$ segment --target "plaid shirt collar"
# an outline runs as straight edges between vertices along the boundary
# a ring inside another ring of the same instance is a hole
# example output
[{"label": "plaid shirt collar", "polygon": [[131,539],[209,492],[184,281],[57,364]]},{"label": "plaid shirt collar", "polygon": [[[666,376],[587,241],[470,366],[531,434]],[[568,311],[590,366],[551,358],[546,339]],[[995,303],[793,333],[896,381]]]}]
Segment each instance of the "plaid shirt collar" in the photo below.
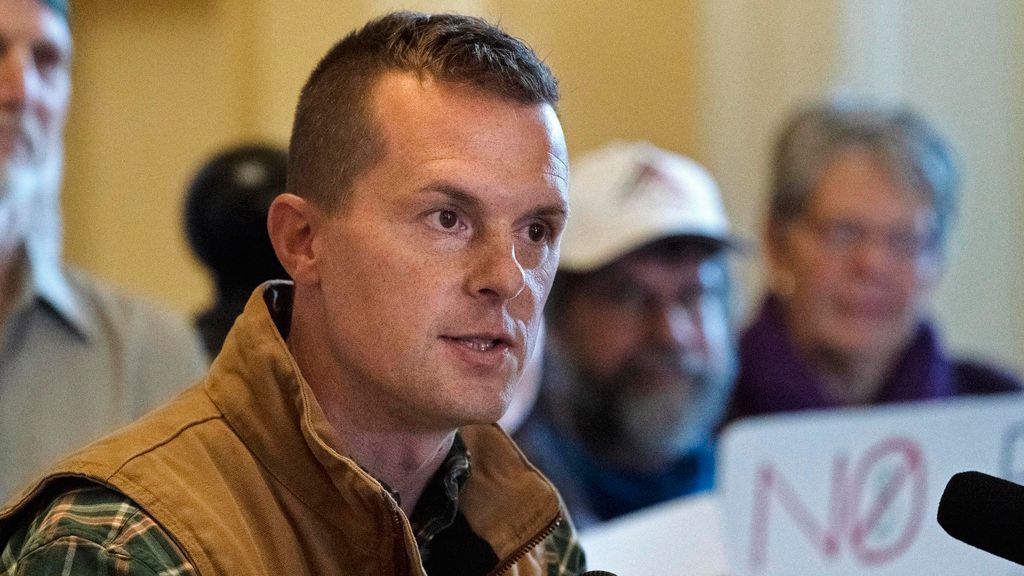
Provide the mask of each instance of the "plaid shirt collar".
[{"label": "plaid shirt collar", "polygon": [[[428,552],[429,544],[436,535],[452,525],[458,512],[459,492],[471,474],[470,455],[460,434],[456,432],[452,445],[444,461],[427,484],[411,516],[410,521],[421,555],[425,558]],[[401,495],[383,482],[378,479],[399,505],[401,504]]]}]

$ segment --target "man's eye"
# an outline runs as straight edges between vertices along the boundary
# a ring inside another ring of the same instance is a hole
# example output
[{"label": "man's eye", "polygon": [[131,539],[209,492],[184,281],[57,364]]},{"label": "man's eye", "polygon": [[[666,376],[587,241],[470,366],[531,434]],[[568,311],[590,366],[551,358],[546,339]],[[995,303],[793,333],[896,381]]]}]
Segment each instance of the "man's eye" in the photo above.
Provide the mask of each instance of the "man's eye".
[{"label": "man's eye", "polygon": [[600,285],[594,290],[594,294],[605,300],[608,304],[618,307],[632,307],[637,308],[643,305],[647,297],[643,291],[632,285],[628,284],[615,283],[607,285]]},{"label": "man's eye", "polygon": [[549,235],[549,228],[545,225],[540,223],[530,224],[527,231],[529,239],[534,242],[540,242],[546,240]]},{"label": "man's eye", "polygon": [[459,217],[454,211],[448,210],[442,210],[437,214],[438,222],[442,228],[449,229],[454,228],[459,222]]},{"label": "man's eye", "polygon": [[55,47],[47,45],[35,47],[33,55],[37,69],[44,75],[48,75],[65,64],[65,59],[60,50]]}]

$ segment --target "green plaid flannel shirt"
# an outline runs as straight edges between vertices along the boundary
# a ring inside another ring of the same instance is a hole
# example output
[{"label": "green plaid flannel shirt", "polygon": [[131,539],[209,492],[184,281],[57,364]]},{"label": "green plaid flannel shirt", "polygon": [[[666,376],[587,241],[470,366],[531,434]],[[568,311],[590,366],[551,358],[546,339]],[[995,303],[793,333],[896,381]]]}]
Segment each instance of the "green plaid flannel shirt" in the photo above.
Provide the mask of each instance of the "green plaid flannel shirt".
[{"label": "green plaid flannel shirt", "polygon": [[[36,515],[32,522],[13,533],[0,552],[0,576],[37,576],[57,574],[64,576],[132,575],[137,576],[188,576],[199,574],[169,535],[134,503],[123,495],[101,486],[90,486],[72,490],[62,494]],[[544,543],[548,576],[575,576],[583,570],[583,556],[578,542],[567,521],[561,521]]]},{"label": "green plaid flannel shirt", "polygon": [[104,487],[92,486],[68,491],[54,500],[27,525],[16,531],[10,538],[0,554],[0,576],[36,576],[59,574],[66,576],[103,575],[189,576],[197,574],[196,570],[168,535],[132,501]]}]

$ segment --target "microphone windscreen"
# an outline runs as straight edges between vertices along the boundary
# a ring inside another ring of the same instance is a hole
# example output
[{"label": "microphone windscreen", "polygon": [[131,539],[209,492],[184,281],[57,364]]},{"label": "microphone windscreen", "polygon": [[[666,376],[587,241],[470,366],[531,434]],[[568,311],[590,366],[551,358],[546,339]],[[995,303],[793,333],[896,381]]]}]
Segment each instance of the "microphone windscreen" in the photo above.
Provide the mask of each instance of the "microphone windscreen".
[{"label": "microphone windscreen", "polygon": [[1005,559],[1024,565],[1024,486],[986,474],[972,471],[957,473],[949,481],[940,500],[937,517],[938,522],[948,534],[963,542]]},{"label": "microphone windscreen", "polygon": [[591,571],[587,571],[580,575],[582,576],[616,576],[615,574],[610,572],[599,570],[595,570]]}]

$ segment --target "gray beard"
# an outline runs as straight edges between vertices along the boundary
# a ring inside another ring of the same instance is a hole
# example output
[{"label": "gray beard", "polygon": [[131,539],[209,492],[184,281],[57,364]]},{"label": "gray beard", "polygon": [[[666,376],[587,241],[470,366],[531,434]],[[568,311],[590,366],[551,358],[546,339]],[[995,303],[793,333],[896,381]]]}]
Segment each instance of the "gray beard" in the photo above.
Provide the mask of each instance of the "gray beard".
[{"label": "gray beard", "polygon": [[622,370],[613,378],[603,380],[585,373],[577,373],[570,401],[576,404],[575,426],[582,439],[596,451],[620,462],[671,461],[686,454],[709,437],[722,416],[731,386],[733,372],[729,365],[714,368],[703,362],[684,362],[684,373],[688,375],[675,385],[643,394],[631,394],[623,391],[629,389],[628,380],[637,372],[627,369]]},{"label": "gray beard", "polygon": [[59,189],[62,163],[58,155],[49,161],[41,163],[20,162],[16,160],[0,163],[0,219],[7,228],[2,236],[4,242],[25,242],[29,250],[39,257],[59,258],[61,237],[61,220],[59,196]]}]

